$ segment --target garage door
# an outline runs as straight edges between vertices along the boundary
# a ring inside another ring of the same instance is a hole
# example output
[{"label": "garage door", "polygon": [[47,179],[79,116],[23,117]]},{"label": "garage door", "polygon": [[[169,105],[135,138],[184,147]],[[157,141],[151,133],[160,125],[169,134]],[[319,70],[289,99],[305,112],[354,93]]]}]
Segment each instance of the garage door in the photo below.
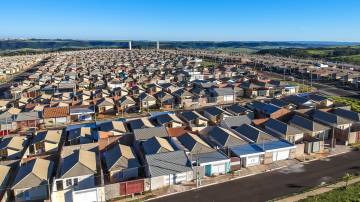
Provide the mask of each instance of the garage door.
[{"label": "garage door", "polygon": [[260,164],[260,160],[259,156],[249,156],[251,157],[247,157],[246,162],[246,166],[251,166]]},{"label": "garage door", "polygon": [[96,187],[95,189],[91,189],[79,191],[74,191],[73,194],[73,202],[80,202],[87,201],[92,202],[97,201],[98,195]]},{"label": "garage door", "polygon": [[225,173],[225,164],[220,164],[222,165],[213,165],[212,168],[212,174],[216,174]]},{"label": "garage door", "polygon": [[175,177],[175,183],[181,183],[182,181],[186,181],[186,173],[182,173],[180,174],[176,174]]},{"label": "garage door", "polygon": [[61,118],[56,118],[56,122],[59,123],[66,123],[67,122],[67,118],[65,117],[59,117]]},{"label": "garage door", "polygon": [[224,96],[224,100],[225,102],[229,102],[233,101],[233,95],[226,95],[228,96]]},{"label": "garage door", "polygon": [[164,184],[166,185],[170,185],[174,184],[174,175],[171,174],[164,177]]},{"label": "garage door", "polygon": [[289,150],[283,150],[285,151],[281,151],[275,152],[273,154],[273,161],[276,161],[288,159],[289,155]]}]

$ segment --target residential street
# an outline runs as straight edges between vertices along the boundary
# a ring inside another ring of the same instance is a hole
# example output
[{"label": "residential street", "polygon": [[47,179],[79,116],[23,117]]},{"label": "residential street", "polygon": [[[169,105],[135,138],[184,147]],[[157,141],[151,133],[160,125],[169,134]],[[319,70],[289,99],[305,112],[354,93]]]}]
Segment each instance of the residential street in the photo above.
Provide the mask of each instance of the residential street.
[{"label": "residential street", "polygon": [[303,165],[299,164],[290,168],[286,168],[272,172],[265,173],[228,182],[202,188],[153,200],[158,202],[165,201],[182,201],[186,202],[195,201],[207,201],[265,201],[293,193],[300,192],[304,190],[321,184],[325,182],[331,182],[341,177],[347,172],[355,174],[360,174],[360,151],[354,151],[349,153],[321,160],[308,163]]}]

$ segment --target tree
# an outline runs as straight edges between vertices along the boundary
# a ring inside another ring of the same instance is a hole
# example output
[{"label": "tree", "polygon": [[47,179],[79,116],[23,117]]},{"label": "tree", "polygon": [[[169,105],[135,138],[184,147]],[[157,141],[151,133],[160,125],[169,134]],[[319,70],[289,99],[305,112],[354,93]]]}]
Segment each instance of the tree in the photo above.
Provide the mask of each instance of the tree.
[{"label": "tree", "polygon": [[352,176],[352,175],[348,173],[344,173],[346,174],[341,178],[345,181],[345,184],[346,182],[345,188],[346,190],[348,186],[348,182],[351,180]]}]

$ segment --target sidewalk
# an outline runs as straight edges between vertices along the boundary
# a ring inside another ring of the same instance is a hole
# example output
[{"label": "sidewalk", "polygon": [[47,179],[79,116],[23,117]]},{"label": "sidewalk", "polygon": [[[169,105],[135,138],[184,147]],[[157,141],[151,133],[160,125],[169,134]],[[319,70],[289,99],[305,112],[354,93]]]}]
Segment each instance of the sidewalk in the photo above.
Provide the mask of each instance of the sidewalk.
[{"label": "sidewalk", "polygon": [[[293,202],[301,200],[306,198],[328,192],[332,190],[337,188],[344,187],[346,182],[342,181],[340,182],[322,187],[319,188],[311,191],[300,194],[293,196],[288,197],[283,199],[277,200],[275,201],[280,202]],[[348,185],[360,182],[360,177],[359,177],[349,181]]]}]

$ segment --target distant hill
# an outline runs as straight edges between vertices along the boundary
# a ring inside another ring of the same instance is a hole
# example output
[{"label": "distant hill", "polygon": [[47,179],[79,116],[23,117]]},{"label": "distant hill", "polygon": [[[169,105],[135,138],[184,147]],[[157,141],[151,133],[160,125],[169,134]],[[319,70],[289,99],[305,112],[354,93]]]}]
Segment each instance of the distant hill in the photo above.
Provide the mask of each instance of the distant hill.
[{"label": "distant hill", "polygon": [[[0,55],[31,54],[53,51],[71,50],[95,48],[128,48],[128,41],[122,40],[82,40],[60,39],[13,39],[9,40],[0,40]],[[305,42],[301,41],[297,42],[279,42],[257,41],[226,41],[222,42],[206,41],[161,41],[160,44],[161,48],[166,49],[204,49],[225,51],[238,52],[254,52],[265,49],[294,48],[314,48],[334,46],[343,46],[356,45],[356,43],[344,42]],[[132,41],[133,48],[155,48],[157,44],[153,41]]]}]

